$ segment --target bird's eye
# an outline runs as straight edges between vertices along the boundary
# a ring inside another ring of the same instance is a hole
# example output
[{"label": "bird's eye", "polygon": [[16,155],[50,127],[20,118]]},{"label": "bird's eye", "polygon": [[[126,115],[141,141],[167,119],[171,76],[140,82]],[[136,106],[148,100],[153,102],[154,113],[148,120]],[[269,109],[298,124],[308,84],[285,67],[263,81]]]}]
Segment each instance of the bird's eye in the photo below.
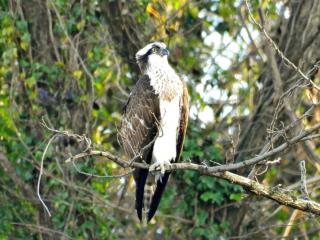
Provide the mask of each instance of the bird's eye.
[{"label": "bird's eye", "polygon": [[152,47],[152,52],[155,53],[157,53],[159,49],[158,47],[154,47],[153,49]]}]

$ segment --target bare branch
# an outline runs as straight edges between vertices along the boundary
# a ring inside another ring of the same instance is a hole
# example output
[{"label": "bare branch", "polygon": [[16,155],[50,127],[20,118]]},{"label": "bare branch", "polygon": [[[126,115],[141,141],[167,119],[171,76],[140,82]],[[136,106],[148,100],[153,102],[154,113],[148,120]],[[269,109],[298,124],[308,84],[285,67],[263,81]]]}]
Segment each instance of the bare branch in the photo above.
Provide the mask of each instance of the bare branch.
[{"label": "bare branch", "polygon": [[319,91],[320,89],[320,87],[315,84],[308,76],[303,73],[301,69],[297,67],[294,63],[289,60],[279,48],[277,45],[268,34],[264,27],[256,21],[251,12],[250,7],[247,0],[245,0],[245,1],[250,18],[252,21],[264,35],[265,37],[274,49],[283,60],[291,67],[301,76],[306,80],[311,83],[312,86]]},{"label": "bare branch", "polygon": [[[245,177],[232,173],[228,171],[217,172],[212,170],[218,167],[208,167],[204,165],[200,165],[191,163],[178,163],[176,164],[172,164],[166,168],[168,171],[177,170],[191,170],[196,171],[203,175],[211,176],[221,178],[233,183],[243,186],[244,188],[253,193],[270,199],[275,201],[283,205],[289,206],[296,209],[299,209],[306,212],[310,212],[320,216],[320,204],[310,200],[300,199],[288,195],[287,192],[276,188],[272,188],[263,185],[255,181]],[[123,160],[107,152],[96,151],[92,151],[89,153],[81,153],[73,157],[66,160],[66,162],[70,162],[83,157],[90,156],[104,156],[125,168],[129,167],[129,162]],[[149,167],[148,165],[141,163],[133,162],[132,165],[134,167],[148,169]]]},{"label": "bare branch", "polygon": [[[176,170],[191,170],[196,171],[203,175],[218,177],[242,186],[249,191],[257,195],[263,196],[284,205],[299,209],[306,212],[310,212],[315,214],[320,215],[320,204],[310,200],[300,199],[296,197],[287,195],[287,191],[268,187],[248,178],[232,173],[226,170],[233,170],[257,163],[263,160],[281,152],[288,148],[292,144],[297,143],[310,134],[320,128],[320,123],[311,128],[306,130],[299,135],[289,140],[285,143],[274,149],[254,158],[238,163],[209,167],[208,166],[190,163],[182,163],[172,164],[165,169],[169,171]],[[131,167],[138,168],[149,169],[149,165],[143,163],[133,162],[123,160],[116,156],[108,152],[106,152],[91,150],[93,151],[78,154],[66,160],[67,163],[88,156],[100,156],[105,157],[116,163],[123,168],[127,168]]]},{"label": "bare branch", "polygon": [[[281,190],[277,188],[272,188],[268,186],[265,186],[255,181],[245,177],[229,172],[231,170],[235,170],[247,166],[255,164],[282,152],[287,149],[293,144],[300,142],[305,138],[320,128],[320,123],[300,133],[299,135],[287,140],[286,142],[275,148],[260,155],[242,162],[210,167],[192,163],[180,163],[172,164],[166,167],[166,171],[181,170],[191,170],[196,171],[203,175],[221,178],[233,183],[240,185],[254,194],[263,196],[284,205],[307,212],[309,212],[320,215],[320,204],[310,200],[303,199],[299,199],[293,196],[289,196],[286,191]],[[48,147],[56,135],[61,134],[66,136],[79,138],[80,142],[85,140],[88,145],[86,151],[78,154],[67,159],[65,162],[72,162],[76,168],[74,161],[90,156],[97,156],[104,157],[116,163],[123,168],[138,168],[149,169],[149,165],[144,163],[136,162],[132,160],[126,161],[114,155],[109,152],[93,150],[90,149],[91,141],[84,136],[70,133],[67,131],[60,131],[49,128],[44,122],[41,124],[51,131],[57,133],[49,141],[42,158],[41,167],[41,174],[43,167],[43,159]],[[132,170],[125,174],[117,176],[101,176],[97,175],[97,177],[122,177],[131,174]],[[83,173],[90,176],[95,176],[94,174]],[[277,163],[277,161],[267,163],[273,164]],[[79,168],[77,171],[83,174]],[[39,178],[38,186],[40,181],[40,176]]]},{"label": "bare branch", "polygon": [[88,177],[104,178],[120,178],[130,176],[132,174],[133,170],[131,170],[128,172],[123,174],[115,175],[99,175],[91,173],[88,173],[83,171],[79,169],[77,165],[76,165],[74,161],[72,161],[73,166],[76,170],[79,173],[83,175],[90,176]]},{"label": "bare branch", "polygon": [[49,209],[43,200],[41,196],[40,191],[41,178],[43,174],[43,169],[44,161],[46,154],[46,153],[48,149],[51,144],[51,143],[57,136],[57,134],[55,134],[55,135],[51,137],[47,144],[45,149],[42,155],[40,167],[40,171],[37,184],[37,195],[41,203],[47,212],[50,217],[51,217],[51,214]]},{"label": "bare branch", "polygon": [[305,199],[309,199],[308,194],[306,182],[306,173],[305,162],[306,161],[302,160],[301,159],[299,167],[300,165],[301,179],[301,187],[300,185],[302,197]]}]

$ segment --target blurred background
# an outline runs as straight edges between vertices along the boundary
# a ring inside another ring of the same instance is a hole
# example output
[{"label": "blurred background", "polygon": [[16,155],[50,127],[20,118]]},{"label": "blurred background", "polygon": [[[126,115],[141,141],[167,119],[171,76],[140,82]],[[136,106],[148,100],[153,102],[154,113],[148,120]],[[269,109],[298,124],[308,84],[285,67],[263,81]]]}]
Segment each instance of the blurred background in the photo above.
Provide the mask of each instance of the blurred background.
[{"label": "blurred background", "polygon": [[[42,119],[52,128],[85,135],[91,138],[95,149],[108,151],[126,160],[117,138],[117,128],[120,122],[122,109],[130,91],[140,75],[134,56],[137,50],[153,41],[164,41],[170,51],[170,64],[180,73],[186,75],[190,96],[190,118],[182,160],[210,166],[242,161],[258,154],[273,136],[291,124],[289,131],[283,131],[275,146],[320,121],[319,91],[311,85],[278,54],[249,16],[249,8],[256,22],[262,25],[286,57],[319,85],[320,37],[320,1],[260,0],[243,1],[239,0],[180,0],[127,1],[77,0],[0,0],[0,239],[320,239],[319,219],[260,197],[249,195],[241,187],[217,178],[203,176],[191,171],[178,171],[173,174],[155,218],[147,227],[141,227],[134,209],[134,183],[132,178],[96,178],[80,174],[72,165],[64,162],[69,156],[83,151],[84,147],[72,138],[60,136],[51,143],[46,154],[40,192],[52,215],[48,216],[37,196],[37,183],[42,155],[52,133],[40,125]],[[291,194],[299,196],[299,161],[306,160],[308,189],[311,198],[319,202],[320,143],[318,134],[309,141],[297,144],[279,156],[280,165],[257,168],[255,179],[266,185],[286,187]],[[102,175],[122,174],[126,171],[105,158],[87,158],[76,162],[80,171]],[[247,177],[251,167],[237,172]]]}]

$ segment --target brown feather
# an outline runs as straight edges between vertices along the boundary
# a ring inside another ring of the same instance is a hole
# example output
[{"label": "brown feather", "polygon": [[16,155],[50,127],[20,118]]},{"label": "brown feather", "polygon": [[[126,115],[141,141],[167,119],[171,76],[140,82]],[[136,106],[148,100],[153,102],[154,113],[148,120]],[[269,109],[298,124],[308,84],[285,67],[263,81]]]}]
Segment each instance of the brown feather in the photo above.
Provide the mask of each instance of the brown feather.
[{"label": "brown feather", "polygon": [[185,137],[188,124],[189,108],[189,96],[187,87],[186,83],[182,80],[183,84],[183,90],[182,103],[180,120],[180,124],[178,137],[177,142],[177,153],[176,157],[175,162],[179,161],[181,155]]},{"label": "brown feather", "polygon": [[[120,138],[124,149],[126,153],[131,159],[135,157],[139,154],[141,155],[140,162],[143,161],[149,164],[151,163],[153,144],[158,132],[158,124],[160,121],[160,117],[159,98],[150,84],[150,79],[147,75],[143,75],[139,80],[133,89],[126,105],[124,111],[119,132]],[[145,213],[150,204],[151,198],[153,195],[155,182],[154,180],[154,176],[148,176],[148,170],[142,169],[135,169],[134,173],[134,177],[136,184],[136,208],[138,216],[141,221],[145,218]]]},{"label": "brown feather", "polygon": [[158,130],[158,123],[160,119],[159,98],[150,84],[149,76],[145,75],[140,78],[136,85],[133,89],[124,110],[119,133],[122,144],[126,153],[131,158],[133,158],[139,154],[143,155],[141,159],[147,163],[150,163],[151,159],[148,158],[152,149],[152,145],[147,149],[142,149],[156,138]]}]

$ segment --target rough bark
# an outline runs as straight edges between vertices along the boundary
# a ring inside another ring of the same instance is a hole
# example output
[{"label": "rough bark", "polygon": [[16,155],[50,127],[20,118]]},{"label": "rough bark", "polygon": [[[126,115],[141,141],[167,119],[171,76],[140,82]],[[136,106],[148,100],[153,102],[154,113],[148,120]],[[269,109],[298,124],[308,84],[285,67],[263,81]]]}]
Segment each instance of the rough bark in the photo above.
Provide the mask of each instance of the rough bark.
[{"label": "rough bark", "polygon": [[[236,162],[240,162],[251,156],[259,154],[268,141],[268,135],[267,130],[271,128],[271,124],[276,112],[278,115],[274,127],[281,129],[285,126],[289,125],[294,119],[294,112],[301,103],[301,96],[303,88],[299,87],[295,88],[290,94],[283,97],[285,92],[292,88],[300,82],[300,85],[306,84],[307,80],[302,80],[301,76],[292,68],[286,64],[282,58],[274,51],[268,42],[266,42],[266,54],[268,58],[268,63],[258,81],[263,84],[263,88],[256,94],[255,98],[258,103],[247,123],[242,125],[241,138],[237,147]],[[309,72],[320,59],[320,18],[319,14],[320,10],[320,0],[314,0],[312,1],[289,1],[290,15],[289,19],[282,17],[277,28],[272,30],[270,34],[286,57],[297,66],[305,73],[309,73],[311,79],[315,76],[316,72]],[[229,217],[233,222],[233,232],[239,234],[242,232],[241,225],[245,225],[243,221],[248,211],[248,207],[244,206],[239,209],[231,209]],[[296,134],[300,129],[298,124],[297,127],[287,132],[288,136]],[[293,155],[287,158],[297,160],[296,150],[290,151]],[[280,100],[285,100],[278,111],[275,109]],[[271,62],[273,57],[277,66]],[[275,70],[278,71],[279,75],[275,74]],[[280,85],[283,89],[278,89]],[[285,141],[282,137],[280,141]]]},{"label": "rough bark", "polygon": [[114,47],[116,51],[121,57],[123,61],[127,64],[134,74],[138,74],[140,71],[137,64],[134,56],[137,51],[146,44],[145,30],[142,24],[137,22],[136,17],[132,16],[132,12],[136,12],[138,7],[136,2],[131,2],[131,4],[126,4],[128,3],[121,1],[117,0],[115,1],[100,1],[100,5],[103,16],[106,20],[110,36],[112,37]]},{"label": "rough bark", "polygon": [[[273,188],[266,186],[248,178],[232,173],[228,171],[220,170],[213,167],[208,167],[204,165],[189,163],[176,163],[171,165],[165,168],[170,171],[175,170],[190,170],[198,172],[204,175],[221,178],[233,183],[237,184],[243,187],[248,191],[256,195],[265,197],[270,199],[283,205],[289,206],[293,208],[312,213],[316,215],[320,215],[320,204],[316,202],[312,201],[307,198],[299,198],[293,195],[289,195],[288,192],[283,189],[277,187]],[[105,157],[110,160],[116,163],[122,167],[126,169],[130,169],[132,167],[145,169],[149,169],[149,165],[143,164],[145,163],[132,162],[132,164],[108,152],[105,152],[94,150],[86,153],[80,153],[66,160],[66,162],[71,162],[74,164],[75,161],[88,156],[99,156]],[[132,173],[132,170],[128,171]]]},{"label": "rough bark", "polygon": [[34,61],[45,62],[49,64],[53,62],[54,58],[53,47],[50,40],[49,27],[49,23],[48,19],[46,1],[40,0],[29,0],[27,1],[22,1],[21,3],[23,11],[24,16],[28,23],[29,29],[31,35],[32,55]]},{"label": "rough bark", "polygon": [[[46,1],[38,0],[32,0],[28,1],[22,1],[21,5],[25,19],[28,23],[29,30],[31,37],[31,46],[32,60],[36,62],[40,62],[46,64],[53,64],[54,60],[53,48],[50,39],[49,30],[48,32],[49,26],[47,12]],[[53,226],[50,218],[47,215],[42,208],[39,208],[38,218],[39,220],[39,224],[52,230]],[[55,239],[54,235],[47,233],[43,233],[42,237],[46,239]],[[36,196],[35,190],[33,196]]]},{"label": "rough bark", "polygon": [[[278,43],[279,48],[289,60],[293,62],[296,66],[300,67],[302,71],[306,73],[311,70],[316,63],[320,60],[320,41],[316,40],[320,38],[320,19],[319,14],[320,8],[320,4],[319,0],[312,1],[290,1],[290,9],[291,15],[288,20],[282,18],[280,25],[273,34],[275,42]],[[259,78],[258,81],[263,84],[263,88],[255,95],[258,103],[251,117],[247,126],[243,125],[242,128],[241,138],[237,150],[239,153],[236,158],[236,161],[242,161],[248,156],[247,151],[243,154],[243,150],[256,149],[248,153],[254,155],[260,152],[266,141],[267,135],[267,131],[274,116],[277,104],[280,96],[276,96],[274,74],[272,70],[272,66],[266,65],[264,72]],[[296,71],[288,66],[279,55],[275,55],[276,63],[279,68],[280,77],[283,88],[281,92],[282,94],[297,84],[301,77]],[[297,108],[301,100],[302,88],[296,88],[289,97],[286,97],[286,101],[289,105],[290,109],[293,111]],[[284,125],[288,125],[292,121],[283,107],[279,113],[278,119],[284,122]],[[315,73],[314,71],[310,77],[312,78]]]}]

